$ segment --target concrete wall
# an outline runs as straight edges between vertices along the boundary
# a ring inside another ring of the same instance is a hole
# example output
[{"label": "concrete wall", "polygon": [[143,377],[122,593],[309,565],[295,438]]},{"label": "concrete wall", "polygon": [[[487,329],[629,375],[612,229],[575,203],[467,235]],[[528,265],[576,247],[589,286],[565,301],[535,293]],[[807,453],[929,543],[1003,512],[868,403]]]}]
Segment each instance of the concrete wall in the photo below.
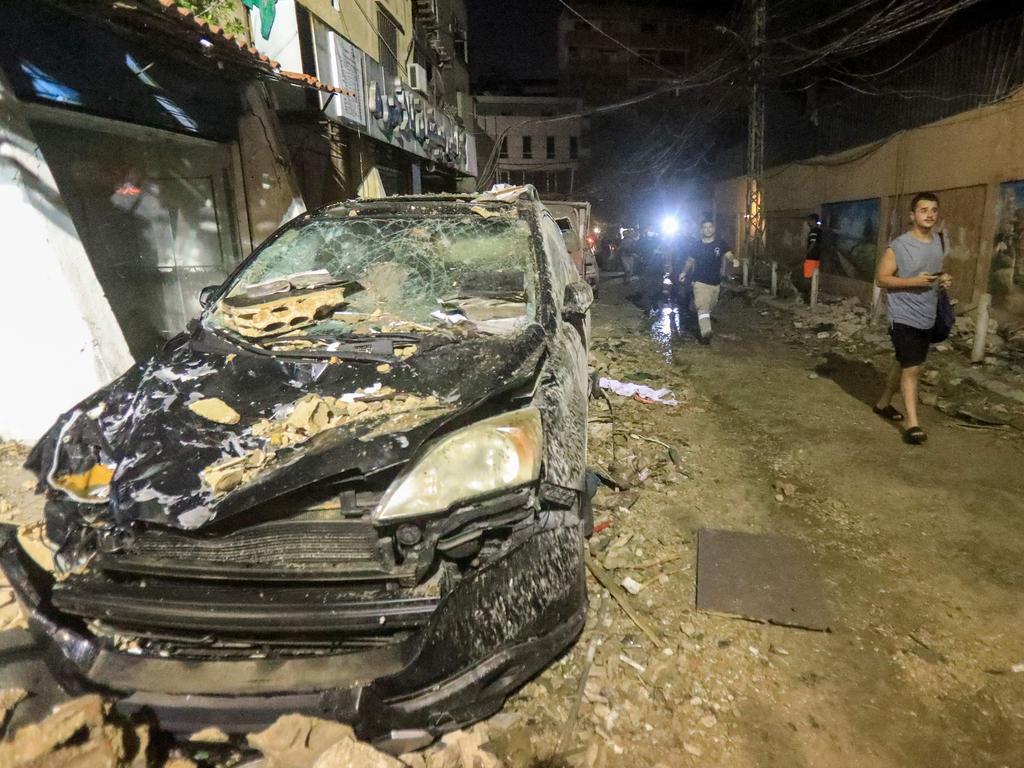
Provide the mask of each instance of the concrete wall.
[{"label": "concrete wall", "polygon": [[[332,5],[331,0],[301,0],[301,4],[337,32],[378,62],[380,47],[377,32],[377,12],[378,0],[340,0],[337,11]],[[409,51],[413,36],[412,5],[408,0],[380,0],[379,4],[394,17],[401,27],[398,33],[398,48],[395,52],[400,68],[409,58]],[[286,3],[278,2],[279,8]]]},{"label": "concrete wall", "polygon": [[0,377],[0,438],[32,442],[40,437],[55,416],[128,369],[134,362],[51,174],[4,74],[0,71],[0,231],[5,232],[4,299],[0,304],[0,353],[3,357],[4,376]]},{"label": "concrete wall", "polygon": [[236,199],[236,209],[239,213],[243,258],[284,223],[305,210],[303,199],[277,117],[271,94],[263,83],[253,82],[243,89],[243,113],[239,121],[239,147],[242,196]]},{"label": "concrete wall", "polygon": [[[954,246],[954,266],[962,300],[973,304],[987,289],[996,225],[997,195],[1000,183],[1024,179],[1024,89],[1005,101],[971,111],[914,130],[897,133],[881,141],[839,154],[769,169],[765,175],[765,207],[769,227],[773,216],[787,217],[799,212],[819,211],[822,204],[876,198],[881,199],[881,220],[877,246],[880,254],[890,239],[904,231],[909,224],[908,204],[910,196],[923,189],[937,192],[942,200],[943,224]],[[715,207],[720,220],[733,221],[739,233],[742,229],[745,181],[742,177],[720,182],[715,189]],[[870,298],[871,283],[824,275],[823,289]],[[775,253],[768,256],[782,262],[802,259],[802,253]]]}]

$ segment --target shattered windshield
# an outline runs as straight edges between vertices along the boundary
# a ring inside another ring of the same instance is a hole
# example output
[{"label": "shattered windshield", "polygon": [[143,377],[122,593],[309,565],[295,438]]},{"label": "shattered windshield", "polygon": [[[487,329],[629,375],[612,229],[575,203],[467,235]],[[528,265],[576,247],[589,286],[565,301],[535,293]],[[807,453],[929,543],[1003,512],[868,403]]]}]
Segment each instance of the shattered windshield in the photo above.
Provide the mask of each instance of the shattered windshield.
[{"label": "shattered windshield", "polygon": [[350,334],[423,333],[443,328],[484,333],[513,333],[535,318],[538,280],[529,224],[511,208],[504,211],[485,210],[425,215],[343,211],[316,218],[286,232],[264,249],[238,277],[225,297],[218,302],[206,321],[258,343],[331,338]]}]

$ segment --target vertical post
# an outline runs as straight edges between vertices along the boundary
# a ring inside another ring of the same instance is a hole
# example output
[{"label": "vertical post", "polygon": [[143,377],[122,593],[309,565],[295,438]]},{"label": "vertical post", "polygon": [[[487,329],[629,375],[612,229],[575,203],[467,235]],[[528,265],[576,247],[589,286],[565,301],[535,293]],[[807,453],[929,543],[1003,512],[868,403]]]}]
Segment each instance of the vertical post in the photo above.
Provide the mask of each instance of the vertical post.
[{"label": "vertical post", "polygon": [[742,263],[742,281],[743,287],[749,287],[750,284],[749,279],[750,275],[749,266],[749,259],[744,259]]},{"label": "vertical post", "polygon": [[872,299],[869,316],[869,325],[874,325],[879,316],[882,305],[882,289],[876,285],[872,285]]},{"label": "vertical post", "polygon": [[764,44],[766,25],[766,0],[752,0],[753,8],[750,48],[751,90],[748,117],[746,221],[745,234],[745,259],[752,264],[760,259],[763,247],[764,221],[764,194],[763,185],[764,151],[765,97],[763,82]]},{"label": "vertical post", "polygon": [[773,261],[771,263],[771,296],[776,299],[778,292],[778,266],[777,262]]},{"label": "vertical post", "polygon": [[816,307],[817,303],[819,284],[819,268],[815,267],[812,277],[811,282],[810,305],[811,308]]},{"label": "vertical post", "polygon": [[985,293],[981,298],[978,309],[975,326],[975,333],[971,359],[972,363],[978,363],[983,361],[985,357],[986,342],[987,338],[989,314],[989,308],[991,301],[991,294]]}]

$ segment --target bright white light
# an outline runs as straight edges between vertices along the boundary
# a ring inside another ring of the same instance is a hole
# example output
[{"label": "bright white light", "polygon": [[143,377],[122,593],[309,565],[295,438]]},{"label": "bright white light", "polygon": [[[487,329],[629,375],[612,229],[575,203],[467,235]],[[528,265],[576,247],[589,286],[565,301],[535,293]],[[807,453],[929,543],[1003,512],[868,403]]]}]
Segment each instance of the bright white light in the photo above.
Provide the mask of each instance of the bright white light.
[{"label": "bright white light", "polygon": [[661,233],[666,236],[671,236],[675,234],[679,231],[680,225],[678,218],[673,215],[666,215],[661,222]]},{"label": "bright white light", "polygon": [[597,235],[601,234],[601,228],[595,226],[593,229],[593,234]]}]

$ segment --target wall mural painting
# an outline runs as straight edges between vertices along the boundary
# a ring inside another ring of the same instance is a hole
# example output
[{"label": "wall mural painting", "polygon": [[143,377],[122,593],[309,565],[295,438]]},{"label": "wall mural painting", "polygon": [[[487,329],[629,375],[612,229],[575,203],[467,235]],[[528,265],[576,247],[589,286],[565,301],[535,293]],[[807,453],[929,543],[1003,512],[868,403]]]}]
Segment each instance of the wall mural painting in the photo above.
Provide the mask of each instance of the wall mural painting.
[{"label": "wall mural painting", "polygon": [[825,204],[822,208],[823,245],[822,252],[822,272],[868,282],[874,279],[880,212],[880,198]]},{"label": "wall mural painting", "polygon": [[1024,180],[1000,184],[996,208],[997,221],[990,275],[989,287],[994,307],[1018,315],[1024,315]]}]

